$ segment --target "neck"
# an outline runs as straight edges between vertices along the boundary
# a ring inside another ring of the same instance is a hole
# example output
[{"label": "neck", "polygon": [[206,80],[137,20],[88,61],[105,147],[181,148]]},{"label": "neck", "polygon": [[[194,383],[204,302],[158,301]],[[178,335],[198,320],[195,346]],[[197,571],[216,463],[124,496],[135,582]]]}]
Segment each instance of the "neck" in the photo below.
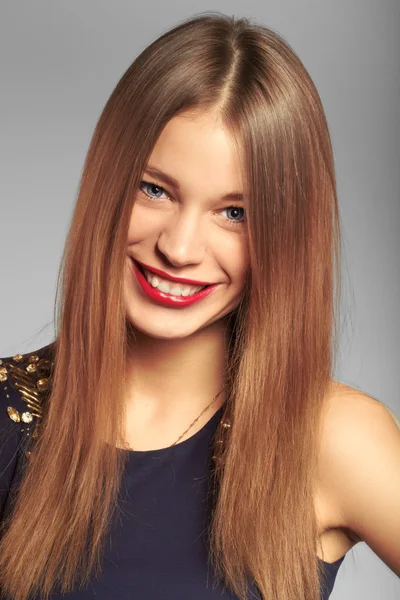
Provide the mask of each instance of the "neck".
[{"label": "neck", "polygon": [[[126,371],[127,391],[127,405],[129,410],[146,414],[152,417],[161,418],[178,414],[185,418],[195,418],[212,400],[222,389],[225,383],[225,371],[228,339],[224,320],[220,320],[184,339],[163,340],[149,337],[137,330],[134,331],[134,339],[130,344]],[[205,417],[210,416],[221,406],[225,399],[225,392],[222,392],[205,413]]]}]

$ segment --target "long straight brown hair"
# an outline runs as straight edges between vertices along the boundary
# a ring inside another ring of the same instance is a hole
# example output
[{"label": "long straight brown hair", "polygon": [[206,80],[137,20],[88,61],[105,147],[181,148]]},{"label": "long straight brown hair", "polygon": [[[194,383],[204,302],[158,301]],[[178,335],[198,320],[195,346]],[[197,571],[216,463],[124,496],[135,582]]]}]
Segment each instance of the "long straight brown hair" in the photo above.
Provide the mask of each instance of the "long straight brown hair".
[{"label": "long straight brown hair", "polygon": [[225,410],[232,424],[212,474],[215,499],[209,531],[209,554],[216,577],[244,600],[249,577],[255,581],[264,600],[319,600],[321,568],[317,557],[318,537],[314,502],[323,406],[331,385],[337,352],[336,328],[340,293],[340,230],[332,147],[322,103],[308,72],[286,41],[270,28],[212,11],[186,19],[150,44],[124,73],[103,109],[89,146],[60,270],[61,298],[55,309],[54,367],[49,398],[12,512],[0,543],[0,578],[2,589],[16,600],[26,600],[34,591],[46,598],[58,584],[63,593],[87,584],[92,573],[100,573],[102,552],[111,516],[117,505],[125,454],[116,450],[124,422],[124,381],[129,331],[124,302],[123,271],[126,259],[128,225],[142,173],[157,138],[169,119],[185,111],[217,110],[222,124],[234,137],[241,158],[251,266],[242,300],[234,315],[228,372],[229,392]]}]

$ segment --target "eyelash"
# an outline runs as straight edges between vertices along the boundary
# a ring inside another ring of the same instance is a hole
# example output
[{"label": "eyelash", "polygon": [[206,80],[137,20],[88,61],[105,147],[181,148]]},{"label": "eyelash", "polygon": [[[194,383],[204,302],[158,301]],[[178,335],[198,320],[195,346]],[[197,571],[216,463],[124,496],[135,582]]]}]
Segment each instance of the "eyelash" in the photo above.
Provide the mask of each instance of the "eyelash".
[{"label": "eyelash", "polygon": [[[236,205],[232,205],[222,210],[224,211],[231,209],[240,209],[244,212],[243,220],[239,221],[235,221],[227,218],[228,217],[222,217],[227,221],[234,226],[242,226],[245,222],[245,213],[243,207]],[[164,192],[169,196],[165,189],[161,186],[152,182],[147,182],[149,181],[142,180],[139,185],[140,189],[142,189],[142,186],[154,186],[158,188]],[[146,196],[152,199],[157,199],[157,197],[152,196],[143,190],[142,190]]]}]

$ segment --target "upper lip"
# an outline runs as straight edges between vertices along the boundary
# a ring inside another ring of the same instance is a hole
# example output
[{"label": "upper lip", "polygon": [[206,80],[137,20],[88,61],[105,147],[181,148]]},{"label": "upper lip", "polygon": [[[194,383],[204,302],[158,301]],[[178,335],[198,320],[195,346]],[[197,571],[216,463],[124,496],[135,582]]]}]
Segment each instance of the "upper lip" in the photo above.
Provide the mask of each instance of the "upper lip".
[{"label": "upper lip", "polygon": [[208,282],[200,281],[184,278],[179,277],[175,277],[161,270],[150,266],[142,262],[138,261],[132,257],[132,259],[147,270],[161,277],[172,281],[178,283],[196,285],[201,286],[212,285]]}]

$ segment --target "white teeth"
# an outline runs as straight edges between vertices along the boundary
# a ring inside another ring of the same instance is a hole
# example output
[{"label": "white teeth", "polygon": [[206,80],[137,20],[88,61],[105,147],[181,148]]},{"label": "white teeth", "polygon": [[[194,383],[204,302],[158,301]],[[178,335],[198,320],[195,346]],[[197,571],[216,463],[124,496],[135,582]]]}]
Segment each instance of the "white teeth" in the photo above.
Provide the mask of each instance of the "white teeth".
[{"label": "white teeth", "polygon": [[157,287],[159,285],[160,281],[155,276],[153,277],[149,277],[147,273],[146,276],[146,277],[149,282],[152,286],[153,287]]},{"label": "white teeth", "polygon": [[160,291],[171,295],[178,296],[187,296],[192,295],[200,290],[206,286],[193,286],[181,284],[179,285],[154,275],[145,269],[143,269],[146,279],[151,286],[158,289]]},{"label": "white teeth", "polygon": [[170,289],[169,285],[164,282],[162,282],[158,284],[157,289],[160,289],[158,290],[166,293],[169,293]]},{"label": "white teeth", "polygon": [[172,295],[181,296],[182,294],[182,290],[178,287],[174,287],[168,292]]}]

